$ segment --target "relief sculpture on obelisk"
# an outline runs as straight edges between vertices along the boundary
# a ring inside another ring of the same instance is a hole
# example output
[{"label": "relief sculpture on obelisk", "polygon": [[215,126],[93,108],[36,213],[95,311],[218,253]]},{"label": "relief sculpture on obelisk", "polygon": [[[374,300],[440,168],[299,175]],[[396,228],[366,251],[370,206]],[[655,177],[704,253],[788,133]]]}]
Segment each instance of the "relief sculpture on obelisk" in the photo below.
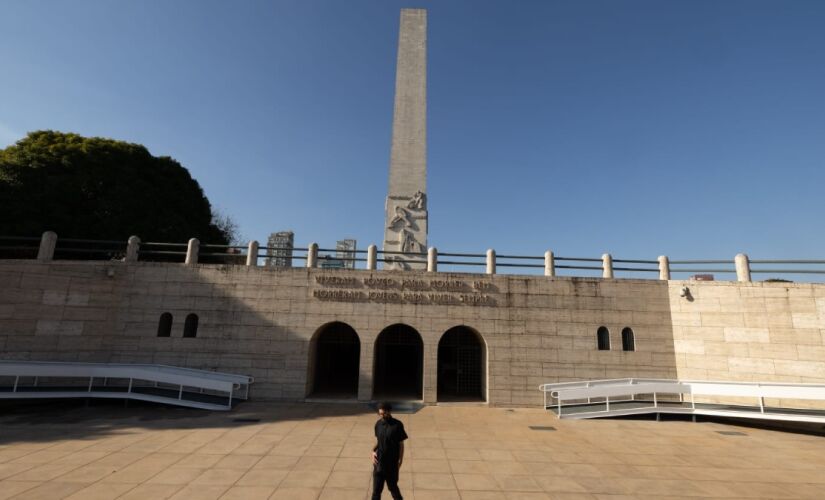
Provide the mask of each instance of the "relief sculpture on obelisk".
[{"label": "relief sculpture on obelisk", "polygon": [[385,206],[384,251],[401,253],[384,253],[386,269],[426,269],[428,222],[426,183],[426,35],[427,26],[426,9],[402,9],[399,34],[388,195]]}]

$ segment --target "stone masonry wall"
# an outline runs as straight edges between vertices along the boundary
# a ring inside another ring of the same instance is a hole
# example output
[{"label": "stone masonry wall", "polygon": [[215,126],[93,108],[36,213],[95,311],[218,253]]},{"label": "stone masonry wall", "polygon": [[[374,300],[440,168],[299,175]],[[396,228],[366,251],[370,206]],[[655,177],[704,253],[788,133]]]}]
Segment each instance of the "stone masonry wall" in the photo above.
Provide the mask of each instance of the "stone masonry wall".
[{"label": "stone masonry wall", "polygon": [[[634,377],[825,381],[822,329],[825,287],[817,285],[705,282],[688,282],[694,301],[679,297],[683,282],[672,281],[463,274],[350,270],[270,269],[257,267],[150,263],[52,261],[0,261],[0,359],[14,359],[157,363],[254,375],[253,398],[301,400],[307,396],[311,340],[320,327],[332,321],[343,321],[355,329],[361,341],[359,399],[371,400],[375,341],[382,330],[395,323],[405,323],[420,332],[424,347],[424,402],[436,403],[438,341],[445,331],[460,324],[478,331],[486,343],[487,401],[494,406],[541,405],[540,383],[571,380]],[[343,289],[368,295],[367,279],[440,280],[478,286],[491,301],[484,305],[321,300],[315,292],[333,289],[324,278],[342,278]],[[189,312],[199,315],[198,338],[182,338],[183,322]],[[158,319],[164,311],[174,314],[172,337],[157,337]],[[600,325],[609,328],[612,350],[597,351],[596,331]],[[634,330],[636,351],[622,352],[620,331],[627,326]]]},{"label": "stone masonry wall", "polygon": [[[820,284],[755,282],[751,283],[670,281],[669,288],[677,372],[680,379],[740,381],[762,381],[808,383],[825,383],[825,286]],[[770,405],[810,406],[802,402],[765,401]],[[683,286],[690,289],[690,297],[679,297]]]}]

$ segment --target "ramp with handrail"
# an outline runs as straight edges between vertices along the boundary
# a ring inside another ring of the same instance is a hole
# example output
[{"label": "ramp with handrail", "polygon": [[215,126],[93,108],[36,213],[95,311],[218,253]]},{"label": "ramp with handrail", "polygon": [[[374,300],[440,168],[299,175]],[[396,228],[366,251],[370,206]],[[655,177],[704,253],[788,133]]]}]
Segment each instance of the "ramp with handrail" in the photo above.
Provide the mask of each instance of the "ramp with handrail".
[{"label": "ramp with handrail", "polygon": [[0,399],[73,398],[92,398],[129,399],[211,410],[230,410],[234,401],[247,399],[250,387],[254,379],[248,376],[162,365],[144,364],[61,362],[23,361],[12,361],[0,360]]},{"label": "ramp with handrail", "polygon": [[[544,394],[544,408],[553,410],[559,418],[579,419],[661,413],[718,416],[804,422],[825,422],[825,385],[761,382],[702,381],[628,378],[543,384],[538,387]],[[765,399],[820,401],[822,409],[774,407],[765,406]],[[696,402],[697,397],[718,400],[729,398],[731,402]],[[748,398],[754,401],[753,405],[743,404]]]}]

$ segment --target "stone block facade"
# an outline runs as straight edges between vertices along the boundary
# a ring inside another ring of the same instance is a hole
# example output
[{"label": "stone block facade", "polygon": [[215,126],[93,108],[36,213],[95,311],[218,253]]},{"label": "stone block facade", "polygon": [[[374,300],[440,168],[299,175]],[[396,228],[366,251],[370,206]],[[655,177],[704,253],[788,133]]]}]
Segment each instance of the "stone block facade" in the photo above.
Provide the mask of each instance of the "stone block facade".
[{"label": "stone block facade", "polygon": [[[673,282],[669,285],[669,299],[673,313],[673,334],[678,378],[689,380],[714,380],[760,382],[825,383],[825,286],[820,284],[788,283],[692,282]],[[809,402],[766,400],[766,405],[806,407],[812,406]],[[683,285],[690,289],[689,298],[680,296]]]},{"label": "stone block facade", "polygon": [[[702,282],[380,271],[202,265],[139,262],[11,261],[0,261],[0,348],[3,359],[153,363],[246,374],[255,377],[252,396],[257,399],[303,400],[311,394],[318,333],[325,325],[340,321],[356,331],[359,343],[357,398],[372,400],[379,334],[392,325],[403,324],[415,330],[422,341],[421,397],[426,404],[439,402],[439,343],[446,331],[458,326],[468,327],[482,339],[483,401],[496,406],[541,405],[540,384],[561,381],[633,377],[753,381],[825,382],[825,286],[819,284]],[[170,337],[158,337],[159,318],[166,311],[174,316]],[[198,316],[197,337],[183,338],[185,318],[192,313]],[[609,330],[610,350],[597,349],[597,331],[601,326]],[[622,329],[632,328],[634,351],[622,350]],[[684,285],[690,288],[689,298],[680,296]]]}]

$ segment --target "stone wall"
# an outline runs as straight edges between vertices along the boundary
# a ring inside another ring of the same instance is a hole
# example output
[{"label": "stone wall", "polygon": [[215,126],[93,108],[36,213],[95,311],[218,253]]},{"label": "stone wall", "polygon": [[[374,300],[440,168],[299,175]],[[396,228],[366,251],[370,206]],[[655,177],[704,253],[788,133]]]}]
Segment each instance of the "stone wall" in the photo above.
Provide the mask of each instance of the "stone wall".
[{"label": "stone wall", "polygon": [[[822,310],[825,286],[815,285],[639,280],[352,270],[290,269],[157,263],[0,261],[0,346],[4,359],[56,360],[157,363],[254,375],[253,398],[301,400],[307,396],[312,336],[324,325],[335,320],[354,327],[361,341],[359,399],[372,399],[374,344],[381,330],[395,323],[405,323],[419,332],[424,344],[423,395],[425,402],[436,403],[438,341],[449,328],[466,324],[482,336],[486,351],[486,400],[494,406],[540,405],[542,398],[538,384],[558,381],[628,377],[644,377],[825,382]],[[163,311],[174,314],[172,337],[157,337],[158,321]],[[200,316],[197,338],[182,338],[184,318],[191,313]],[[601,325],[610,330],[612,350],[597,351],[596,332]],[[620,331],[625,327],[633,328],[636,351],[623,352]],[[683,285],[690,287],[692,300],[678,296]]]},{"label": "stone wall", "polygon": [[[677,372],[680,379],[742,381],[761,381],[811,383],[825,383],[825,286],[818,284],[786,283],[698,282],[670,281],[669,288]],[[679,297],[684,286],[690,291],[687,297]],[[766,401],[767,404],[787,404],[790,402]],[[793,402],[793,406],[802,406],[803,402]]]}]

